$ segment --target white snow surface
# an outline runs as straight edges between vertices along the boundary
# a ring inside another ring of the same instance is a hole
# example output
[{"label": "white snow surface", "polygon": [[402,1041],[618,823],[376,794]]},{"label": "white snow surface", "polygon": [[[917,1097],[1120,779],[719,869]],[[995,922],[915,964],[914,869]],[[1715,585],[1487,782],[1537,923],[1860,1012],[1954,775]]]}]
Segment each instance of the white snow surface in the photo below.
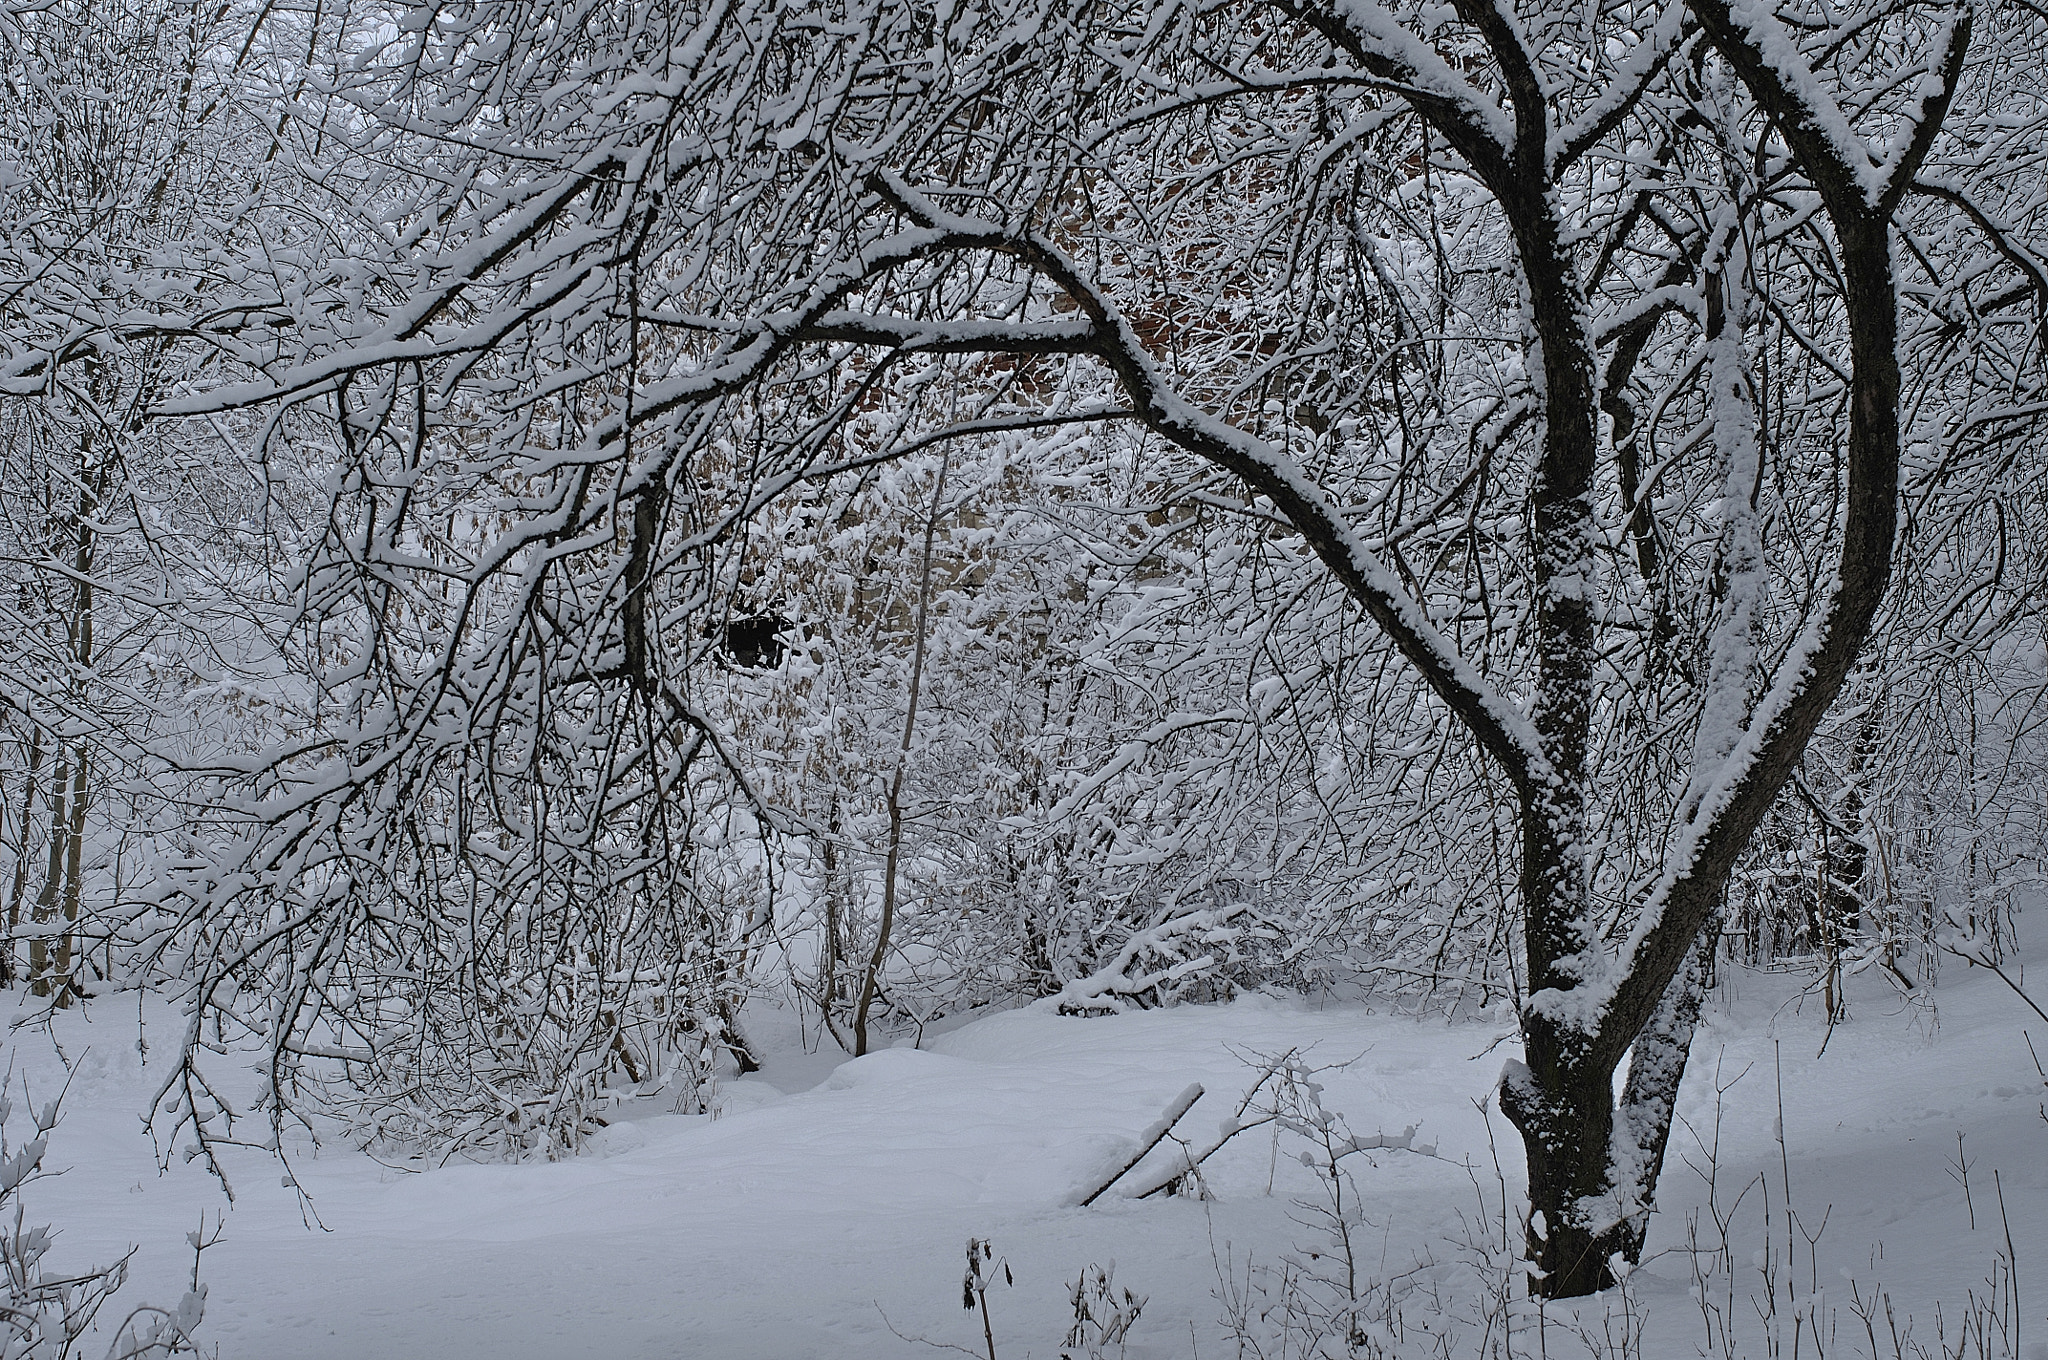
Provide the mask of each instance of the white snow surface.
[{"label": "white snow surface", "polygon": [[[1316,1062],[1358,1061],[1325,1077],[1324,1101],[1362,1135],[1416,1125],[1438,1159],[1388,1151],[1360,1173],[1378,1271],[1407,1270],[1422,1252],[1446,1262],[1475,1199],[1465,1160],[1495,1185],[1483,1099],[1518,1046],[1504,1026],[1403,1018],[1352,1006],[1253,996],[1231,1004],[1082,1018],[1019,1009],[855,1061],[802,1050],[787,1015],[759,1008],[747,1019],[768,1060],[763,1075],[724,1081],[718,1116],[676,1116],[654,1099],[626,1108],[587,1155],[565,1162],[395,1171],[339,1143],[301,1153],[294,1166],[319,1219],[309,1228],[275,1161],[251,1151],[229,1163],[238,1198],[204,1267],[210,1293],[201,1338],[225,1360],[438,1357],[720,1357],[773,1360],[940,1355],[906,1336],[979,1349],[979,1318],[959,1305],[967,1237],[988,1237],[1016,1280],[988,1294],[1000,1356],[1052,1359],[1068,1322],[1066,1291],[1084,1265],[1114,1263],[1117,1283],[1150,1298],[1126,1354],[1134,1360],[1230,1355],[1213,1292],[1224,1253],[1266,1261],[1313,1236],[1289,1198],[1314,1189],[1291,1144],[1259,1128],[1234,1141],[1212,1162],[1215,1200],[1105,1198],[1086,1210],[1067,1202],[1193,1081],[1208,1091],[1180,1129],[1205,1140],[1256,1076],[1243,1057],[1307,1048]],[[1930,1335],[1935,1301],[1952,1313],[2002,1244],[1993,1168],[2016,1243],[2029,1348],[2048,1333],[2048,1124],[2024,1029],[2048,1056],[2048,1030],[1995,978],[1950,964],[1929,1013],[1868,976],[1854,981],[1852,1020],[1828,1037],[1821,1006],[1792,975],[1726,971],[1702,1023],[1680,1108],[1687,1125],[1711,1135],[1716,1073],[1728,1089],[1720,1109],[1722,1191],[1765,1173],[1778,1198],[1777,1062],[1781,1061],[1793,1201],[1810,1224],[1827,1216],[1817,1279],[1831,1303],[1847,1305],[1848,1282],[1881,1283]],[[44,1099],[73,1068],[49,1164],[69,1171],[28,1189],[29,1217],[61,1228],[54,1266],[83,1266],[140,1245],[126,1301],[175,1300],[190,1262],[183,1235],[225,1201],[197,1164],[159,1173],[139,1123],[158,1065],[137,1051],[137,1009],[112,1000],[6,1039],[15,1067]],[[1704,1197],[1697,1141],[1681,1126],[1674,1138],[1648,1263],[1630,1282],[1649,1318],[1648,1356],[1697,1355],[1701,1329],[1682,1245],[1687,1215]],[[1497,1114],[1491,1124],[1512,1189],[1520,1177],[1520,1144]],[[1977,1228],[1950,1168],[1964,1133]],[[145,1011],[152,1045],[174,1040],[173,1016]]]}]

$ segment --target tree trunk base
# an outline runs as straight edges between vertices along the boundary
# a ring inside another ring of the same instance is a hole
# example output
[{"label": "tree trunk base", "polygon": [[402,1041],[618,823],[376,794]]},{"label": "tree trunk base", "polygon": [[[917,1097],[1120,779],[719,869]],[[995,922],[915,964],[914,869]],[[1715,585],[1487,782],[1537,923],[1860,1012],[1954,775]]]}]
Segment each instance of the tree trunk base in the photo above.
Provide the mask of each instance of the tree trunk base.
[{"label": "tree trunk base", "polygon": [[1554,1300],[1583,1297],[1612,1287],[1619,1282],[1610,1265],[1617,1256],[1628,1260],[1632,1250],[1640,1251],[1640,1236],[1621,1223],[1598,1233],[1589,1231],[1579,1225],[1554,1225],[1540,1241],[1531,1232],[1531,1256],[1540,1273],[1531,1277],[1531,1295]]}]

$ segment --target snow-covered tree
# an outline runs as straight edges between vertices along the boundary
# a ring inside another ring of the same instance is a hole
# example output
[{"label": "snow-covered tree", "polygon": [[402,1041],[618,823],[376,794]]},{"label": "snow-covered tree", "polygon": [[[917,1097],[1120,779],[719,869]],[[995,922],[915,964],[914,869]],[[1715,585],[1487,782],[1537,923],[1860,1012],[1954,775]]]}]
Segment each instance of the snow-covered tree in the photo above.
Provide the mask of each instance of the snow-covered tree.
[{"label": "snow-covered tree", "polygon": [[[1215,958],[1195,944],[1244,953],[1247,969],[1341,938],[1370,946],[1380,921],[1427,909],[1436,964],[1398,928],[1389,965],[1427,971],[1466,946],[1466,920],[1519,1001],[1525,1055],[1504,1074],[1502,1104],[1530,1158],[1531,1251],[1553,1296],[1595,1289],[1639,1249],[1697,1006],[1709,933],[1737,865],[1802,764],[1813,803],[1846,826],[1870,763],[1851,713],[1887,711],[1858,659],[1880,668],[1925,637],[1995,638],[2016,663],[2025,571],[1977,587],[2039,406],[2038,17],[1969,5],[1609,0],[1568,10],[1508,0],[393,4],[324,17],[272,52],[277,96],[266,162],[288,167],[296,224],[215,246],[204,290],[177,274],[117,314],[92,312],[79,334],[199,338],[218,359],[145,402],[154,420],[212,422],[258,462],[275,452],[330,469],[295,542],[288,610],[263,635],[297,684],[293,730],[202,772],[212,813],[153,879],[148,956],[197,979],[195,1014],[249,1025],[274,1053],[275,1110],[296,1080],[330,1081],[368,1130],[553,1150],[622,1069],[631,1080],[702,1062],[747,963],[775,939],[778,884],[794,879],[813,940],[805,986],[858,1048],[876,1007],[1006,970],[1028,989],[1157,996]],[[30,394],[76,368],[82,343],[9,326],[8,390]],[[225,1118],[194,1056],[170,1115],[206,1141]],[[765,647],[794,654],[773,678],[748,672]],[[1904,544],[1913,591],[1887,596]],[[1058,534],[1104,569],[1059,560]]]}]

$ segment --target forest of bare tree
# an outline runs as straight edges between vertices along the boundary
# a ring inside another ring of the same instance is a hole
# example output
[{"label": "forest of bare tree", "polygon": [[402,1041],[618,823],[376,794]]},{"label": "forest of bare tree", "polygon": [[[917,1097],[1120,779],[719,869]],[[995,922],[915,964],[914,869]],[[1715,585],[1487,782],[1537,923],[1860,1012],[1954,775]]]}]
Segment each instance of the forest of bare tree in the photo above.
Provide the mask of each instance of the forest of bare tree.
[{"label": "forest of bare tree", "polygon": [[[396,1159],[550,1160],[578,1155],[628,1088],[692,1113],[766,1057],[747,1017],[771,1002],[815,1045],[857,1056],[1020,1005],[1085,1017],[1287,994],[1512,1028],[1489,1099],[1508,1122],[1529,1292],[1562,1300],[1611,1289],[1642,1256],[1704,999],[1726,969],[1792,973],[1836,1027],[1859,986],[1907,999],[2012,958],[2048,821],[2048,11],[2007,0],[0,0],[0,976],[35,1018],[175,1001],[182,1034],[154,1040],[145,1118],[157,1149],[232,1184],[229,1149],[289,1160],[300,1129]],[[184,1344],[162,1321],[131,1353]]]}]

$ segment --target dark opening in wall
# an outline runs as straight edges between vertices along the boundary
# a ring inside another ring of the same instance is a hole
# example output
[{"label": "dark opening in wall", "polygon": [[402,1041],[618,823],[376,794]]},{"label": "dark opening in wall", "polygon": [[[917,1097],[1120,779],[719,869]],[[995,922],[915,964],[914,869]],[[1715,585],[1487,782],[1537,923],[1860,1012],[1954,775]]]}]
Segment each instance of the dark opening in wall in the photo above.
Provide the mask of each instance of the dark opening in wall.
[{"label": "dark opening in wall", "polygon": [[725,625],[721,649],[733,664],[747,669],[774,669],[781,665],[788,652],[788,645],[783,635],[793,627],[792,622],[776,614],[762,614],[731,620]]}]

